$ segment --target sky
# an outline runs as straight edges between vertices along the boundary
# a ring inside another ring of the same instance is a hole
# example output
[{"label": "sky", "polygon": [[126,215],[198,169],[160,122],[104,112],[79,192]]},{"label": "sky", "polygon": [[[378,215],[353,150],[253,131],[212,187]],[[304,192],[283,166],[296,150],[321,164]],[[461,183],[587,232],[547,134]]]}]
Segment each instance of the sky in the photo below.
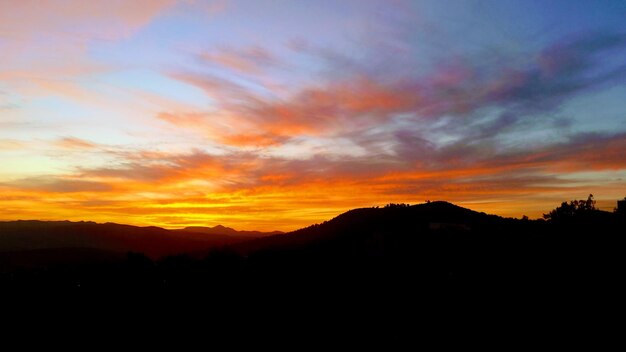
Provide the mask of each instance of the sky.
[{"label": "sky", "polygon": [[445,200],[479,211],[505,216],[538,218],[568,199],[585,199],[591,192],[602,210],[611,210],[626,191],[626,1],[548,1],[256,0],[129,0],[85,1],[63,0],[0,0],[0,220],[26,219],[113,222],[174,228],[193,225],[227,225],[238,229],[291,230],[329,219],[351,208]]}]

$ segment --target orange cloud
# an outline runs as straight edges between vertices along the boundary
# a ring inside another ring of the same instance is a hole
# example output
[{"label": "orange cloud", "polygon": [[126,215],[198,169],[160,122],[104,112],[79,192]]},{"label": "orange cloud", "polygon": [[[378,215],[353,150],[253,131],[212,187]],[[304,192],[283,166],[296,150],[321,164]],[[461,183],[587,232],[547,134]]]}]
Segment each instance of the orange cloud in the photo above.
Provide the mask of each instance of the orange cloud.
[{"label": "orange cloud", "polygon": [[414,92],[401,91],[395,87],[385,86],[363,77],[319,88],[308,88],[283,99],[269,99],[260,97],[240,85],[227,80],[204,75],[178,74],[173,77],[203,89],[207,94],[215,99],[217,106],[215,112],[186,112],[180,113],[164,112],[157,115],[158,118],[177,126],[192,128],[203,132],[223,143],[238,146],[271,146],[297,136],[320,136],[346,132],[357,128],[361,129],[388,121],[393,113],[409,111],[419,103],[419,99]]},{"label": "orange cloud", "polygon": [[43,33],[62,33],[68,30],[68,24],[74,28],[80,28],[81,35],[103,39],[112,39],[126,35],[146,24],[159,13],[176,2],[173,0],[154,0],[122,1],[116,0],[103,2],[97,1],[86,2],[75,0],[50,0],[45,2],[34,0],[24,0],[15,2],[0,2],[0,33],[22,38]]},{"label": "orange cloud", "polygon": [[0,151],[13,150],[20,149],[24,147],[26,145],[22,142],[17,140],[11,139],[0,139]]},{"label": "orange cloud", "polygon": [[195,127],[205,124],[206,114],[200,113],[186,113],[176,114],[165,112],[157,114],[157,118],[165,121],[175,125],[179,125]]},{"label": "orange cloud", "polygon": [[60,147],[68,149],[91,149],[96,147],[96,144],[92,143],[88,141],[73,137],[65,137],[56,141],[55,144]]},{"label": "orange cloud", "polygon": [[235,71],[246,74],[257,75],[269,67],[278,63],[275,57],[262,47],[255,46],[241,50],[237,50],[224,48],[220,50],[206,52],[200,55],[200,59],[208,63],[217,64]]}]

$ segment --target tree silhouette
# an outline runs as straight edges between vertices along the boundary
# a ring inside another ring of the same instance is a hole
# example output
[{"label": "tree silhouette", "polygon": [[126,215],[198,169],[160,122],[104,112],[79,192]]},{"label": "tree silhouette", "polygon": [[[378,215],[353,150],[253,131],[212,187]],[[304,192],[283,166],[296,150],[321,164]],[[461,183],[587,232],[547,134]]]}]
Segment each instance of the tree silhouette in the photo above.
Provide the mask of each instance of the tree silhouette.
[{"label": "tree silhouette", "polygon": [[543,217],[547,220],[551,220],[556,221],[570,219],[581,215],[587,213],[597,210],[595,206],[596,202],[593,198],[593,194],[589,194],[588,198],[585,200],[573,200],[569,202],[564,202],[558,207],[547,214],[543,214]]},{"label": "tree silhouette", "polygon": [[614,213],[618,214],[622,214],[622,215],[626,214],[626,198],[625,196],[623,200],[618,200],[617,202],[617,206],[618,207],[614,208]]},{"label": "tree silhouette", "polygon": [[402,208],[407,208],[411,205],[410,204],[402,203],[390,203],[384,206],[386,207],[383,207],[387,209]]}]

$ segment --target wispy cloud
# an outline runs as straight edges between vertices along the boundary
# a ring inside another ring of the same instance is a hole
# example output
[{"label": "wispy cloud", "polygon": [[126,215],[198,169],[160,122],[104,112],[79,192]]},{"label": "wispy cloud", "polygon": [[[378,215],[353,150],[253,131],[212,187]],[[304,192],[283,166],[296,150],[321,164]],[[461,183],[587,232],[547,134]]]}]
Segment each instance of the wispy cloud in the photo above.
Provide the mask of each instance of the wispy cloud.
[{"label": "wispy cloud", "polygon": [[207,64],[218,65],[240,73],[246,74],[257,75],[266,69],[278,64],[278,60],[266,49],[260,46],[248,47],[250,48],[241,49],[225,48],[204,52],[199,55],[200,60]]},{"label": "wispy cloud", "polygon": [[104,183],[78,179],[72,179],[55,176],[43,176],[21,179],[5,185],[14,188],[30,191],[36,191],[52,193],[64,193],[87,192],[104,192],[111,191],[112,187],[108,184]]},{"label": "wispy cloud", "polygon": [[88,141],[73,137],[64,137],[54,142],[57,146],[68,149],[91,149],[96,147],[96,144]]},{"label": "wispy cloud", "polygon": [[11,150],[19,149],[24,147],[25,145],[24,143],[18,140],[10,139],[0,139],[0,151]]}]

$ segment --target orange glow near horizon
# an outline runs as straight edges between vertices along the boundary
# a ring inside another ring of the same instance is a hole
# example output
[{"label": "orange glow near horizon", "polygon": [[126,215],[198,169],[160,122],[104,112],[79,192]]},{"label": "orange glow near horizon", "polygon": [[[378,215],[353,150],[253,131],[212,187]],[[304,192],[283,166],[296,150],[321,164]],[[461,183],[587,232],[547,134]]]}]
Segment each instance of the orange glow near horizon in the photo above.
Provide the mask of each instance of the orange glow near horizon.
[{"label": "orange glow near horizon", "polygon": [[[473,210],[510,217],[520,218],[524,214],[532,218],[537,218],[560,204],[555,199],[585,198],[589,188],[585,186],[571,187],[562,189],[546,186],[537,186],[524,189],[512,185],[496,189],[489,184],[456,182],[443,182],[435,188],[433,182],[442,178],[452,180],[457,171],[447,174],[441,173],[418,175],[399,175],[382,177],[378,180],[369,178],[360,181],[332,179],[320,180],[307,180],[301,184],[268,185],[272,182],[284,182],[287,177],[272,175],[262,178],[263,184],[243,190],[219,191],[205,193],[185,190],[185,182],[166,180],[161,184],[129,184],[123,182],[104,191],[95,192],[81,191],[60,193],[41,190],[19,191],[3,191],[0,200],[0,205],[4,210],[1,220],[12,220],[27,219],[114,222],[142,226],[158,226],[166,228],[179,228],[189,226],[214,226],[220,224],[242,230],[289,231],[328,220],[348,210],[361,207],[382,206],[388,203],[422,203],[428,200],[446,200]],[[601,188],[595,187],[599,209],[610,210],[615,206],[615,199],[611,199],[614,184]],[[397,189],[408,180],[423,182],[432,185],[422,193],[409,197]],[[477,170],[467,170],[466,174],[482,173]],[[156,186],[159,192],[149,191]]]}]

